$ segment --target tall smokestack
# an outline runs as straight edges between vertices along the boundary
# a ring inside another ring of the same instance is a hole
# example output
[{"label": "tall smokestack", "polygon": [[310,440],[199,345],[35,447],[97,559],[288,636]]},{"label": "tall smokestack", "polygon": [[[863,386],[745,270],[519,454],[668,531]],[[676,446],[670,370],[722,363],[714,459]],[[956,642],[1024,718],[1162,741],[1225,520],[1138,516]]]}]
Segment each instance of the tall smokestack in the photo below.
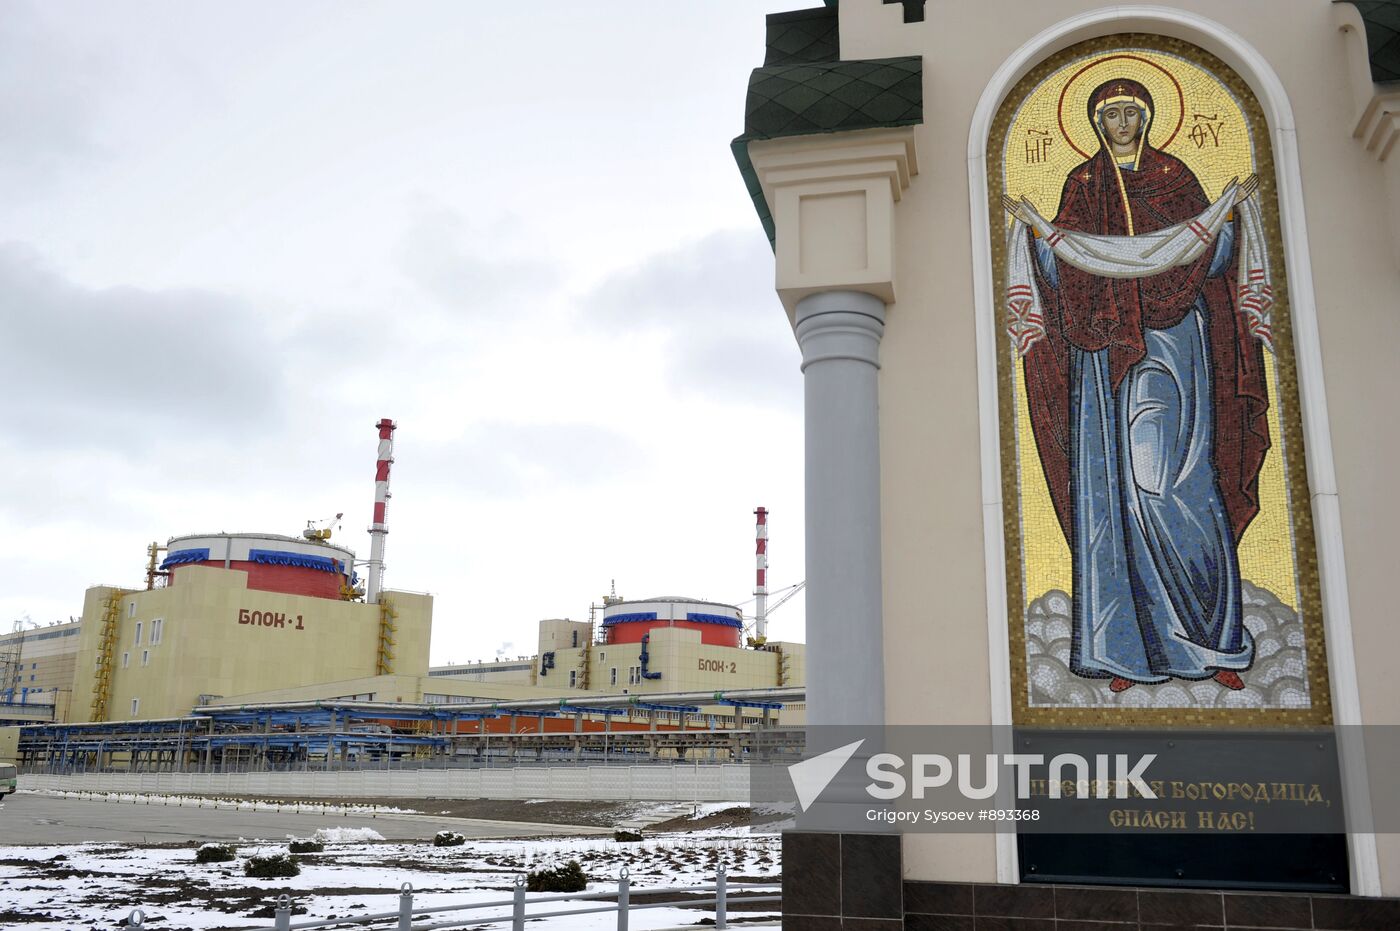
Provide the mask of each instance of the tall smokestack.
[{"label": "tall smokestack", "polygon": [[768,591],[766,573],[768,563],[767,552],[768,529],[766,508],[759,506],[755,512],[756,518],[756,587],[754,592],[755,598],[755,639],[760,643],[766,640],[766,620]]},{"label": "tall smokestack", "polygon": [[379,439],[375,483],[375,494],[372,524],[369,529],[371,537],[371,549],[366,586],[366,602],[373,604],[378,603],[381,590],[384,565],[384,552],[387,533],[386,516],[387,501],[390,497],[389,486],[390,468],[393,462],[393,434],[397,425],[387,417],[376,423]]}]

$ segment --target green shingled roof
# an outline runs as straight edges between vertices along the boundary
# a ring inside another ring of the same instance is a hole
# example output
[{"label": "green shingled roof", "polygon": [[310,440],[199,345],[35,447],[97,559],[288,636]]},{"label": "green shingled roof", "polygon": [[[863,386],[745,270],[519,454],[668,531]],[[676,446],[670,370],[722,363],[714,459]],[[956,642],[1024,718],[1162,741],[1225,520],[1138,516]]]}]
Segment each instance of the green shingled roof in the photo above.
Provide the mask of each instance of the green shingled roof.
[{"label": "green shingled roof", "polygon": [[1365,24],[1369,58],[1373,80],[1378,83],[1400,82],[1400,0],[1340,0],[1340,2],[1351,2],[1359,11]]},{"label": "green shingled roof", "polygon": [[922,122],[922,58],[916,56],[874,60],[835,61],[765,66],[752,71],[746,103],[745,132],[730,145],[758,214],[771,243],[776,235],[769,209],[747,151],[750,140],[912,125]]},{"label": "green shingled roof", "polygon": [[835,7],[802,10],[768,15],[767,22],[765,66],[810,62],[834,61],[840,59],[838,19]]},{"label": "green shingled roof", "polygon": [[745,135],[753,139],[915,124],[922,121],[922,60],[919,56],[874,60],[838,61],[815,64],[766,66],[752,71],[746,100]]}]

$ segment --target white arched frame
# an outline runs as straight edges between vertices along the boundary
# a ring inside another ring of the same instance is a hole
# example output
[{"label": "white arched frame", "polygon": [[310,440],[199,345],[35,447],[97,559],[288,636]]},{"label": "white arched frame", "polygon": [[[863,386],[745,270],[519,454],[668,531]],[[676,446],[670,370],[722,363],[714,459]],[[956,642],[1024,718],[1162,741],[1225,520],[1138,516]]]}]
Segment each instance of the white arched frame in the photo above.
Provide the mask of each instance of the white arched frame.
[{"label": "white arched frame", "polygon": [[[1181,39],[1212,53],[1236,71],[1250,87],[1264,111],[1273,148],[1284,255],[1288,270],[1300,409],[1315,531],[1334,722],[1338,725],[1362,724],[1345,568],[1345,559],[1294,118],[1285,89],[1269,63],[1243,37],[1214,21],[1186,11],[1159,6],[1119,5],[1081,14],[1046,29],[1019,48],[993,75],[980,99],[971,123],[968,151],[978,374],[982,498],[993,724],[1011,725],[1012,713],[998,408],[996,309],[994,299],[986,155],[992,121],[1005,96],[1037,63],[1078,42],[1117,33],[1146,32]],[[1374,834],[1348,834],[1352,893],[1371,897],[1382,894]],[[1348,805],[1370,805],[1363,759],[1350,758],[1344,749],[1342,763]],[[1015,834],[997,833],[997,869],[999,882],[1018,882]]]}]

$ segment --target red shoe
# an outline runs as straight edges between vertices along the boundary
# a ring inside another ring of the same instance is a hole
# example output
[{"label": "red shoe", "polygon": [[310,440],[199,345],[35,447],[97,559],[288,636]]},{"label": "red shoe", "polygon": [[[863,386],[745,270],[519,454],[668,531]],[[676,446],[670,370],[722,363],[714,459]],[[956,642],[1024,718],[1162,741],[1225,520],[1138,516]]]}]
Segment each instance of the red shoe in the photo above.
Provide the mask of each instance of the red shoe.
[{"label": "red shoe", "polygon": [[1245,689],[1245,684],[1236,672],[1229,670],[1218,670],[1213,677],[1216,682],[1230,690],[1238,691]]},{"label": "red shoe", "polygon": [[1114,693],[1121,693],[1131,688],[1135,684],[1133,681],[1120,677],[1114,677],[1109,685],[1110,691]]}]

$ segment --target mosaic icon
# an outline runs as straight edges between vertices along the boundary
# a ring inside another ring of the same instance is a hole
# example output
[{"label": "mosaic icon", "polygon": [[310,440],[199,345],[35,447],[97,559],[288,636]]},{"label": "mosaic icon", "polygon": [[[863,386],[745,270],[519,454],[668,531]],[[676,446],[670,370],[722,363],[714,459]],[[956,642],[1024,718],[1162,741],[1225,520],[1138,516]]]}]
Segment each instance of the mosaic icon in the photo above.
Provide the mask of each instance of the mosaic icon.
[{"label": "mosaic icon", "polygon": [[1027,76],[1002,106],[989,155],[1003,347],[1001,373],[1009,584],[1018,720],[1129,719],[1136,711],[1157,722],[1279,711],[1313,722],[1327,715],[1325,682],[1292,353],[1289,340],[1271,155],[1257,101],[1229,69],[1199,49],[1171,40],[1122,35],[1065,50]]}]

